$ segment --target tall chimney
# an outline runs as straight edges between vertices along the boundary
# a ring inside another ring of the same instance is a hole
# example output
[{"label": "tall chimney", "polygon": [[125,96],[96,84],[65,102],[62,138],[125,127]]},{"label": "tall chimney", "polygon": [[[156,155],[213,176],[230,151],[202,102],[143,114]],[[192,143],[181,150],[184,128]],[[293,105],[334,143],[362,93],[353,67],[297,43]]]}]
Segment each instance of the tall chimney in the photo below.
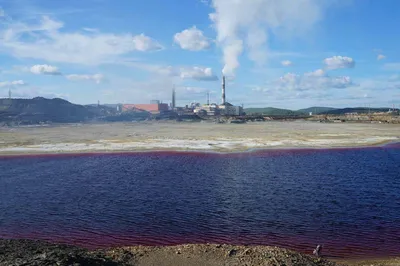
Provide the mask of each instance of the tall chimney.
[{"label": "tall chimney", "polygon": [[210,93],[208,90],[207,95],[207,105],[210,105]]},{"label": "tall chimney", "polygon": [[174,85],[172,92],[172,109],[175,109],[176,105],[176,101],[175,96],[176,98],[175,93],[175,87]]},{"label": "tall chimney", "polygon": [[223,76],[222,79],[222,105],[225,105],[226,101],[225,94],[225,76]]},{"label": "tall chimney", "polygon": [[9,96],[9,98],[10,100],[12,96],[11,89],[9,89],[9,94],[8,92]]}]

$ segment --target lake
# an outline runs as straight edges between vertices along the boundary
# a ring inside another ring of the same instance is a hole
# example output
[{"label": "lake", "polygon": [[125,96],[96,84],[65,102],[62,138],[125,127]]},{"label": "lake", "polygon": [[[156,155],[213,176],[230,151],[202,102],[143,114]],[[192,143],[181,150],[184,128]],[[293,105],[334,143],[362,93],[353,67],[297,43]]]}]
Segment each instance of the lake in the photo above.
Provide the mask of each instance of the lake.
[{"label": "lake", "polygon": [[374,148],[276,150],[226,154],[186,152],[160,152],[109,154],[89,154],[0,157],[0,238],[22,238],[41,239],[93,248],[127,245],[168,245],[188,243],[215,243],[275,245],[309,253],[320,243],[324,246],[324,254],[333,257],[357,258],[362,257],[400,256],[400,145],[393,144]]}]

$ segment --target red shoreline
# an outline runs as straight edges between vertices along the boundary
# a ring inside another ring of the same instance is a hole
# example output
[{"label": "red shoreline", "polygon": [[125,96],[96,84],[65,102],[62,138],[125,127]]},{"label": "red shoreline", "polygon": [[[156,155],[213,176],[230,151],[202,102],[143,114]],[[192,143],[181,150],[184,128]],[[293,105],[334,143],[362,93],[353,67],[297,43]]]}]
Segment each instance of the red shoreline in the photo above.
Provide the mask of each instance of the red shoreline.
[{"label": "red shoreline", "polygon": [[339,147],[330,147],[324,148],[314,147],[304,148],[300,147],[278,148],[270,148],[252,149],[245,151],[222,152],[216,151],[198,151],[194,150],[190,151],[180,150],[154,150],[132,151],[112,151],[106,152],[102,151],[96,152],[79,152],[45,153],[32,153],[22,154],[18,153],[14,154],[0,154],[0,159],[21,158],[45,158],[49,157],[54,158],[82,157],[91,156],[116,156],[114,155],[122,156],[153,155],[179,156],[183,155],[192,156],[224,156],[241,157],[245,155],[280,155],[296,153],[302,153],[334,151],[363,150],[382,148],[400,148],[400,142],[390,142],[388,143],[375,145],[365,146]]},{"label": "red shoreline", "polygon": [[136,246],[172,246],[190,244],[220,244],[254,246],[275,246],[292,250],[305,254],[311,254],[316,244],[322,244],[324,256],[331,259],[352,259],[356,260],[373,259],[381,259],[396,258],[400,256],[397,248],[392,245],[386,245],[378,249],[370,246],[364,246],[362,240],[361,243],[350,241],[340,241],[332,239],[319,242],[315,239],[302,236],[280,236],[271,234],[260,236],[260,240],[245,240],[244,236],[235,237],[235,240],[232,236],[220,237],[205,235],[190,235],[175,237],[168,237],[168,241],[162,237],[146,235],[130,235],[129,232],[120,235],[116,234],[106,234],[91,232],[81,232],[80,234],[76,232],[67,232],[63,235],[45,235],[39,232],[28,234],[15,234],[7,233],[0,234],[0,238],[7,239],[25,239],[45,241],[56,244],[67,244],[92,250]]}]

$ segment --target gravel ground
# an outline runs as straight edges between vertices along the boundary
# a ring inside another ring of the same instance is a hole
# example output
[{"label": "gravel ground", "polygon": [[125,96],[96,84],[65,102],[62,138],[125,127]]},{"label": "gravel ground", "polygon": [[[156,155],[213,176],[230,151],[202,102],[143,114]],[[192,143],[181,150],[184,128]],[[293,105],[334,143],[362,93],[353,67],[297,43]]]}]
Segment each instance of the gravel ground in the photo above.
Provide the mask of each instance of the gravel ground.
[{"label": "gravel ground", "polygon": [[271,148],[314,147],[318,148],[356,146],[367,146],[395,141],[400,141],[400,125],[386,124],[336,123],[323,123],[299,121],[291,122],[256,122],[244,124],[225,124],[203,123],[153,122],[94,124],[75,124],[51,126],[34,126],[28,127],[0,128],[0,153],[7,154],[36,153],[87,152],[139,151],[146,150],[194,150],[227,152]]},{"label": "gravel ground", "polygon": [[83,266],[87,265],[122,266],[217,266],[225,265],[229,266],[328,266],[338,266],[342,265],[357,266],[400,266],[400,258],[365,260],[341,260],[334,262],[312,256],[302,254],[285,249],[266,246],[241,246],[205,244],[154,247],[138,246],[115,248],[104,250],[89,251],[81,248],[64,245],[51,244],[43,241],[23,240],[6,240],[0,239],[0,266],[51,266],[55,265],[62,266]]},{"label": "gravel ground", "polygon": [[54,245],[43,242],[24,240],[0,240],[0,266],[45,265],[59,265],[61,266],[72,265],[76,266],[81,265],[124,265],[147,266],[154,265],[161,266],[202,265],[206,266],[229,265],[246,265],[250,266],[273,265],[284,265],[289,266],[293,265],[328,266],[333,266],[338,264],[318,258],[274,247],[256,246],[252,247],[223,245],[186,245],[162,247],[146,247],[140,246],[120,248],[105,250],[89,251],[75,247],[60,245]]}]

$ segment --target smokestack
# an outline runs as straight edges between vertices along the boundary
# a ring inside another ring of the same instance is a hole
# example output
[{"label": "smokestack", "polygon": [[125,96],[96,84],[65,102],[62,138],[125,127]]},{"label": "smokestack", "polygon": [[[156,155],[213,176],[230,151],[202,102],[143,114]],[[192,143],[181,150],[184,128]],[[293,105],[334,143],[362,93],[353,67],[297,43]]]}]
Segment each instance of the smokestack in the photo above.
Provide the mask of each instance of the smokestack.
[{"label": "smokestack", "polygon": [[11,89],[9,89],[9,94],[8,92],[9,96],[8,94],[10,100],[12,96]]},{"label": "smokestack", "polygon": [[226,101],[225,92],[225,76],[223,76],[222,79],[222,105],[225,105]]},{"label": "smokestack", "polygon": [[176,101],[175,96],[176,98],[175,92],[176,94],[175,90],[175,86],[174,85],[172,92],[172,109],[175,109],[176,105]]},{"label": "smokestack", "polygon": [[210,105],[210,93],[208,90],[207,95],[207,105]]}]

